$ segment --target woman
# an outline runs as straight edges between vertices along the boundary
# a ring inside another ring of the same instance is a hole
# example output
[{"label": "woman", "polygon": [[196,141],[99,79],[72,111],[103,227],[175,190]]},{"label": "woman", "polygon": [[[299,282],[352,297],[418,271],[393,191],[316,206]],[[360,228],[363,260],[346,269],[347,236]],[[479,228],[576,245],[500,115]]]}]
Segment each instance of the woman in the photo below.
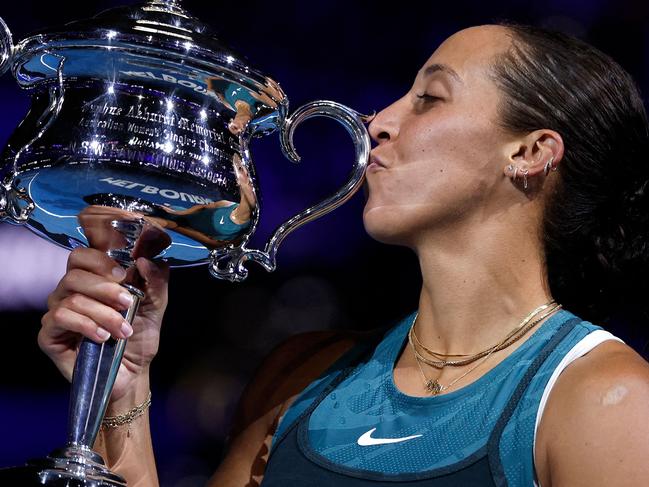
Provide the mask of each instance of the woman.
[{"label": "woman", "polygon": [[[308,485],[529,486],[536,480],[541,486],[644,486],[649,473],[649,366],[639,355],[613,336],[554,303],[552,298],[584,317],[605,317],[618,289],[623,297],[647,265],[647,121],[642,102],[630,77],[608,57],[580,41],[537,29],[510,25],[486,25],[463,30],[446,39],[419,71],[410,91],[374,118],[369,131],[377,143],[367,174],[368,197],[363,216],[366,230],[375,240],[410,247],[419,258],[423,281],[418,309],[377,339],[321,333],[296,336],[271,353],[244,394],[228,454],[209,485]],[[135,333],[118,318],[121,271],[95,250],[73,251],[68,273],[51,297],[39,343],[69,379],[75,351],[69,339],[79,333],[99,341],[108,334],[131,337],[107,415],[127,415],[130,428],[105,428],[98,445],[110,465],[135,485],[157,484],[147,416],[126,413],[145,401],[149,391],[148,368],[157,348],[159,327],[166,302],[166,271],[142,259],[136,265],[147,281],[147,300],[134,324]]]},{"label": "woman", "polygon": [[239,202],[223,199],[207,204],[197,205],[184,209],[171,208],[163,205],[154,205],[154,211],[146,217],[163,227],[194,239],[210,248],[218,248],[223,247],[227,244],[235,242],[243,236],[250,226],[252,217],[257,205],[257,201],[249,174],[238,154],[233,155],[233,167],[240,192]]},{"label": "woman", "polygon": [[208,92],[212,93],[218,98],[221,103],[234,112],[234,117],[228,122],[228,128],[233,135],[238,135],[243,132],[262,106],[276,108],[278,102],[282,97],[281,89],[276,83],[269,81],[257,92],[253,90],[249,91],[239,84],[231,82],[224,78],[219,76],[212,76],[205,80],[207,86]]}]

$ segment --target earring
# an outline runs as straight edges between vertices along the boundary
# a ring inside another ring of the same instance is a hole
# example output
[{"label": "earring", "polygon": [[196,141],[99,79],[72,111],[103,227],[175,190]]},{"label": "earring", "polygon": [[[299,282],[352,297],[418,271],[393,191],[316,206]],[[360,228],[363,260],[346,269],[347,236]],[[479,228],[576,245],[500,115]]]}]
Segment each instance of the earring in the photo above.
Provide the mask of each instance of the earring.
[{"label": "earring", "polygon": [[551,157],[551,158],[546,164],[544,168],[544,174],[547,176],[549,174],[550,170],[555,171],[558,169],[551,164],[553,164],[554,156]]},{"label": "earring", "polygon": [[527,169],[525,169],[521,172],[523,172],[523,185],[524,189],[527,189],[528,187],[528,182],[527,177],[529,170]]}]

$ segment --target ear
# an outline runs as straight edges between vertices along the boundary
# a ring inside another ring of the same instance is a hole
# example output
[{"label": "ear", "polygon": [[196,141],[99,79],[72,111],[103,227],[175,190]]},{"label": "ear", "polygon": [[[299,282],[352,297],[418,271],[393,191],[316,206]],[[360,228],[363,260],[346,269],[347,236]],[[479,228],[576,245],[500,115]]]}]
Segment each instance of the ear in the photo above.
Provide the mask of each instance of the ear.
[{"label": "ear", "polygon": [[546,169],[556,170],[563,156],[564,146],[562,138],[558,132],[548,129],[540,129],[529,133],[521,138],[511,142],[507,148],[507,163],[502,170],[507,177],[513,177],[515,173],[518,180],[525,173],[529,179],[539,176],[547,175]]}]

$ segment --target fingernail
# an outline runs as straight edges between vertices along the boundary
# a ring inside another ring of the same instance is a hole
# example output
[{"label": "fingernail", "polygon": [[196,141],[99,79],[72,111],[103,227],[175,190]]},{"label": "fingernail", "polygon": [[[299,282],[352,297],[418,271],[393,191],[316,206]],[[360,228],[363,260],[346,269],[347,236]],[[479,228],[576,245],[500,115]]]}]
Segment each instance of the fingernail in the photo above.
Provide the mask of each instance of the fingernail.
[{"label": "fingernail", "polygon": [[133,334],[133,330],[131,326],[128,322],[124,321],[122,324],[121,328],[121,332],[124,337],[128,338]]},{"label": "fingernail", "polygon": [[103,341],[107,340],[110,336],[110,334],[106,329],[99,327],[98,327],[96,331],[96,334],[98,338],[102,341]]},{"label": "fingernail", "polygon": [[121,267],[117,266],[112,269],[112,273],[113,277],[119,281],[125,279],[126,275],[126,271]]},{"label": "fingernail", "polygon": [[121,304],[126,307],[130,307],[133,301],[133,299],[130,293],[126,292],[121,292],[119,295],[118,299],[120,303]]}]

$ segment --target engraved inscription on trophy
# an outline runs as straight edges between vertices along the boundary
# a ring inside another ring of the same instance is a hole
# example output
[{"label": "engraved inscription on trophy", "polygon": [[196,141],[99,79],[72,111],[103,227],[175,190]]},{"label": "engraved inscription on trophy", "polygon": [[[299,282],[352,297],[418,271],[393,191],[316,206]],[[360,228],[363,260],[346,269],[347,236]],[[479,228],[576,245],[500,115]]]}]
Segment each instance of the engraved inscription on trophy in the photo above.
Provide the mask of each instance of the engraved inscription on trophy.
[{"label": "engraved inscription on trophy", "polygon": [[124,162],[128,164],[139,163],[147,167],[164,169],[173,172],[189,174],[206,183],[222,183],[226,181],[224,174],[217,168],[222,168],[224,161],[230,161],[238,149],[238,140],[223,129],[224,123],[218,111],[199,107],[188,107],[176,100],[155,98],[149,99],[142,95],[119,94],[119,104],[115,94],[113,102],[92,100],[80,106],[79,121],[80,133],[86,136],[92,134],[92,140],[77,140],[75,145],[71,148],[74,153],[85,158],[105,161]]},{"label": "engraved inscription on trophy", "polygon": [[[176,103],[170,100],[164,101],[165,110],[156,110],[162,103],[155,98],[149,106],[141,101],[125,105],[91,102],[82,107],[82,115],[78,125],[103,136],[107,141],[83,141],[78,151],[80,155],[118,160],[140,161],[166,168],[171,170],[193,174],[213,182],[216,176],[209,168],[213,159],[219,160],[232,153],[236,142],[233,138],[226,137],[221,131],[207,125],[208,111],[201,108],[195,119],[175,113]],[[114,142],[124,140],[128,147],[122,147]],[[151,149],[159,151],[154,158],[150,158]],[[118,134],[128,134],[127,138]],[[220,116],[212,113],[212,117]]]}]

